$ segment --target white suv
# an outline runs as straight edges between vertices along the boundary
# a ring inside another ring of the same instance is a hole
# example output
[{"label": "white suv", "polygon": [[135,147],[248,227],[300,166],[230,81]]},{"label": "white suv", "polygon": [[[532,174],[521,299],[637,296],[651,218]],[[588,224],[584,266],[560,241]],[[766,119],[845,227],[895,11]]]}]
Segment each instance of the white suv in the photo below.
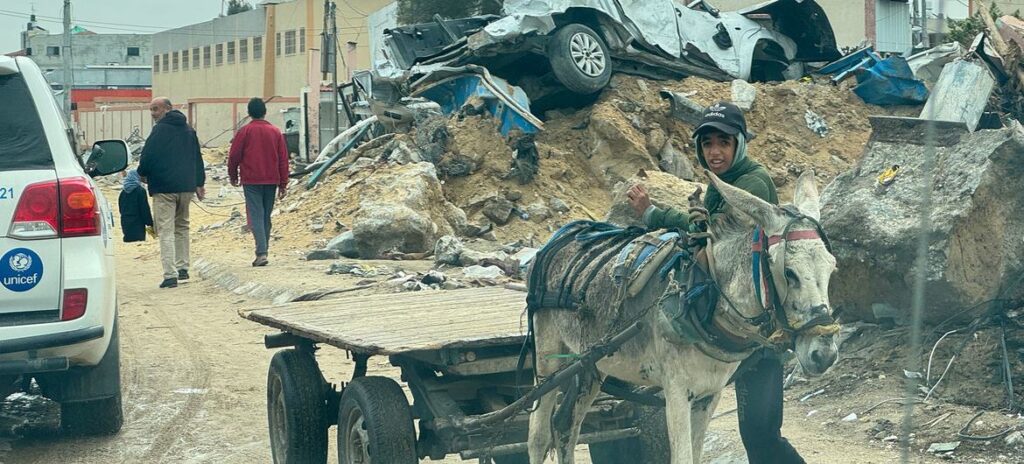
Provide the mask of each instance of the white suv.
[{"label": "white suv", "polygon": [[35,63],[27,58],[0,57],[0,262],[0,398],[28,386],[34,377],[44,395],[61,404],[63,430],[78,434],[112,434],[121,429],[122,421],[117,315],[112,210],[91,177],[121,172],[127,166],[128,146],[120,140],[97,142],[87,163],[82,163],[76,155],[76,145],[49,86]]}]

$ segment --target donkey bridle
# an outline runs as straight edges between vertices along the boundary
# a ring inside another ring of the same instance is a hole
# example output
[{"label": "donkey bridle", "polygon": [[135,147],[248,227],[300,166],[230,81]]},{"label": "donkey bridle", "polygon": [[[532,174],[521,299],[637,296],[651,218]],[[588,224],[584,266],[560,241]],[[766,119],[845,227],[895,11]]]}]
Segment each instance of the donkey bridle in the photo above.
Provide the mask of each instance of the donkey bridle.
[{"label": "donkey bridle", "polygon": [[[780,207],[789,218],[782,234],[769,236],[760,228],[755,228],[755,239],[752,244],[752,251],[758,255],[758,259],[763,275],[767,282],[766,289],[769,295],[769,307],[763,307],[762,319],[767,319],[773,316],[779,326],[777,329],[793,340],[798,335],[816,327],[834,326],[836,322],[832,316],[827,312],[806,322],[799,327],[793,327],[789,322],[785,309],[785,301],[780,301],[774,277],[771,270],[768,252],[769,248],[782,242],[784,246],[782,257],[784,270],[789,243],[793,241],[818,239],[822,241],[828,252],[832,253],[831,243],[819,221],[802,213],[790,204]],[[791,231],[794,225],[803,220],[813,223],[814,229]],[[755,273],[755,292],[761,284]],[[763,305],[761,298],[757,298],[759,304]],[[787,290],[786,300],[790,294]]]}]

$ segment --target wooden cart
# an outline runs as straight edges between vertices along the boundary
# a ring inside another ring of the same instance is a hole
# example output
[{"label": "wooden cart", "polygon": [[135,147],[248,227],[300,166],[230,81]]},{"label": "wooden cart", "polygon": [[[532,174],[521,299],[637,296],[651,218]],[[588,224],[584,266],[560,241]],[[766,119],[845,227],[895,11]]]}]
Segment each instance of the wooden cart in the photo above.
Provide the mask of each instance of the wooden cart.
[{"label": "wooden cart", "polygon": [[[479,289],[358,296],[329,300],[297,303],[239,312],[244,318],[283,331],[264,338],[266,348],[286,348],[273,355],[268,376],[268,420],[275,463],[326,463],[329,427],[337,425],[338,453],[341,464],[405,464],[426,458],[441,459],[450,454],[497,464],[526,463],[527,408],[539,392],[534,389],[530,356],[523,356],[526,329],[525,292],[496,287]],[[592,461],[597,464],[637,462],[656,463],[668,461],[663,410],[647,396],[646,406],[603,394],[588,414],[579,442],[590,444]],[[326,382],[314,354],[320,344],[347,350],[355,365],[352,380],[336,386]],[[413,395],[411,407],[399,383],[389,377],[367,376],[367,360],[372,356],[388,356]],[[646,396],[632,396],[630,389],[607,389],[636,401]],[[571,371],[555,380],[564,385],[573,379]],[[603,348],[605,354],[591,356],[594,361],[615,351],[612,346]],[[545,391],[559,387],[551,384]]]}]

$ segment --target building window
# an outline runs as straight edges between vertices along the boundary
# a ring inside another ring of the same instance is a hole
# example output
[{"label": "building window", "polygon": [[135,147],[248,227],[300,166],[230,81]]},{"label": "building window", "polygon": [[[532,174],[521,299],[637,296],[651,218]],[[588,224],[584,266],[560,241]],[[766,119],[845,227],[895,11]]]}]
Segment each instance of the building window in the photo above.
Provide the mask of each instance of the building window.
[{"label": "building window", "polygon": [[192,49],[192,69],[198,69],[200,65],[200,49],[201,48],[197,47]]},{"label": "building window", "polygon": [[262,59],[263,49],[263,42],[262,37],[253,37],[253,59],[256,60]]},{"label": "building window", "polygon": [[211,45],[210,47],[209,45],[204,47],[203,63],[203,67],[208,69],[211,65]]},{"label": "building window", "polygon": [[248,62],[248,39],[240,39],[238,43],[239,47],[239,62]]},{"label": "building window", "polygon": [[216,44],[215,49],[215,64],[218,66],[222,65],[224,61],[224,44]]},{"label": "building window", "polygon": [[153,58],[153,72],[156,73],[160,72],[161,68],[160,63],[160,56],[158,55],[154,55]]},{"label": "building window", "polygon": [[46,48],[46,52],[47,56],[60,56],[60,47],[58,46],[47,46]]},{"label": "building window", "polygon": [[304,28],[300,28],[299,31],[299,52],[305,52],[306,50],[306,29]]},{"label": "building window", "polygon": [[296,30],[285,31],[284,48],[284,54],[289,55],[296,53]]},{"label": "building window", "polygon": [[235,62],[236,42],[233,40],[227,43],[227,63],[232,64]]},{"label": "building window", "polygon": [[178,53],[177,51],[172,53],[172,60],[171,58],[172,66],[172,72],[177,72],[179,69],[179,51]]},{"label": "building window", "polygon": [[166,53],[162,55],[162,66],[163,72],[169,72],[170,68],[169,59],[169,54]]},{"label": "building window", "polygon": [[127,47],[127,56],[130,57],[137,57],[141,56],[141,52],[139,47]]},{"label": "building window", "polygon": [[281,34],[279,31],[277,34],[276,32],[275,49],[275,53],[276,57],[281,55],[282,45],[282,41]]},{"label": "building window", "polygon": [[26,56],[32,56],[32,48],[25,48]]},{"label": "building window", "polygon": [[186,50],[181,52],[181,70],[186,72],[189,68],[189,61],[190,54],[188,50]]}]

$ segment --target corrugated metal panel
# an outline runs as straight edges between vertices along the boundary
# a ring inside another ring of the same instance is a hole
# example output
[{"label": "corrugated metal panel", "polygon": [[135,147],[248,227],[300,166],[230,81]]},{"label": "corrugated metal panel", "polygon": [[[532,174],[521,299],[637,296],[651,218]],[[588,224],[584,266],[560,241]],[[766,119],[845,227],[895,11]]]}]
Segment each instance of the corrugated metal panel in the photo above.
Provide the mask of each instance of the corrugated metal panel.
[{"label": "corrugated metal panel", "polygon": [[876,0],[876,33],[875,48],[877,52],[906,53],[912,51],[912,34],[909,2],[904,1]]}]

